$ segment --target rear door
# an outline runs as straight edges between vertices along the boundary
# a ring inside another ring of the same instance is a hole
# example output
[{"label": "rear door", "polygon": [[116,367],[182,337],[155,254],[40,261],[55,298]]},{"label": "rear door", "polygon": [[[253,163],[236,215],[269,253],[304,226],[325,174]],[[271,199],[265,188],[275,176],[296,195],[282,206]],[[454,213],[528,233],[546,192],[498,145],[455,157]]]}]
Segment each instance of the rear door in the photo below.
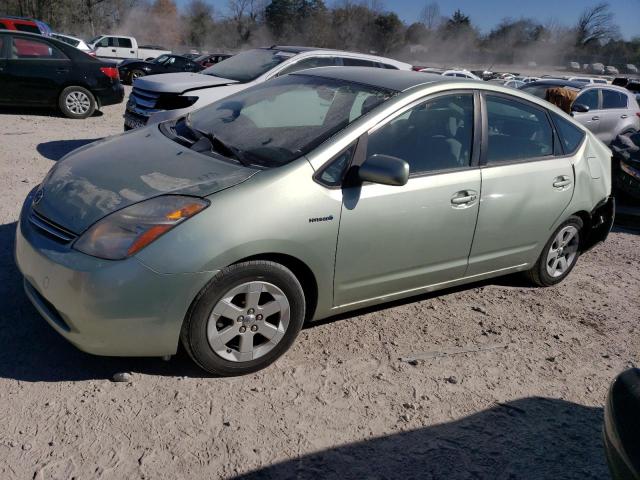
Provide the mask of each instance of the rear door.
[{"label": "rear door", "polygon": [[117,44],[116,49],[116,54],[117,58],[123,58],[121,59],[132,58],[136,58],[136,52],[133,47],[132,40],[129,38],[121,37],[117,37],[116,40]]},{"label": "rear door", "polygon": [[34,104],[56,104],[61,90],[66,83],[71,74],[72,63],[70,59],[56,46],[42,38],[24,37],[13,36],[11,41],[9,56],[7,63],[7,73],[9,81],[9,91],[17,103]]},{"label": "rear door", "polygon": [[628,125],[631,129],[632,125],[630,118],[633,114],[628,109],[628,98],[626,94],[612,89],[601,88],[602,102],[601,117],[600,124],[601,134],[599,138],[608,145],[619,134],[625,129],[625,125]]},{"label": "rear door", "polygon": [[534,262],[539,251],[549,238],[552,228],[571,200],[574,186],[574,175],[570,156],[562,155],[562,148],[545,109],[524,100],[498,94],[485,94],[484,110],[486,117],[483,121],[487,127],[483,136],[482,188],[477,226],[469,260],[468,276],[500,271]]},{"label": "rear door", "polygon": [[601,133],[601,107],[600,90],[596,88],[587,88],[580,93],[574,102],[574,104],[580,104],[589,107],[589,112],[573,112],[573,117],[579,122],[599,137]]},{"label": "rear door", "polygon": [[[391,155],[406,160],[410,166],[410,179],[405,186],[366,184],[344,188],[335,266],[334,305],[352,304],[383,296],[417,291],[428,286],[453,280],[464,275],[477,217],[480,186],[480,172],[476,164],[480,152],[474,147],[475,117],[474,111],[477,104],[471,91],[440,95],[399,112],[372,129],[366,139],[366,158],[376,154]],[[367,108],[366,100],[361,106],[363,110]]]}]

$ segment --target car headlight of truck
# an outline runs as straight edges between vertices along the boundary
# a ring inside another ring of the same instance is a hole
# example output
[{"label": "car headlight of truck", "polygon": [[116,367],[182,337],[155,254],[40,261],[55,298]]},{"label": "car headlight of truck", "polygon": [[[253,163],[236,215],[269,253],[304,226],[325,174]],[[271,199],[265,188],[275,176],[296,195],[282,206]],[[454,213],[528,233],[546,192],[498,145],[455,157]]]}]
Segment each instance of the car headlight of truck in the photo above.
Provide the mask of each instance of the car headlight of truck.
[{"label": "car headlight of truck", "polygon": [[211,203],[207,200],[190,196],[170,195],[165,195],[146,200],[110,214],[94,224],[80,236],[73,246],[76,250],[95,257],[112,260],[118,260],[126,258],[136,253],[176,226],[203,210]]}]

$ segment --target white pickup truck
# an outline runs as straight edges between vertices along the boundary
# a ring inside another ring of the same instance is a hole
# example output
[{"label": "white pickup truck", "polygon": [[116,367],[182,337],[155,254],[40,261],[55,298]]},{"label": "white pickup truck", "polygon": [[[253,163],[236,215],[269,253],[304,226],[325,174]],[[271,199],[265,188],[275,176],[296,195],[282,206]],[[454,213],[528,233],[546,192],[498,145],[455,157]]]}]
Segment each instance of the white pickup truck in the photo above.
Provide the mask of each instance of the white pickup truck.
[{"label": "white pickup truck", "polygon": [[115,35],[101,35],[89,41],[89,46],[94,49],[97,57],[115,60],[134,59],[146,60],[155,58],[163,54],[170,54],[171,50],[166,50],[156,46],[139,45],[134,37]]}]

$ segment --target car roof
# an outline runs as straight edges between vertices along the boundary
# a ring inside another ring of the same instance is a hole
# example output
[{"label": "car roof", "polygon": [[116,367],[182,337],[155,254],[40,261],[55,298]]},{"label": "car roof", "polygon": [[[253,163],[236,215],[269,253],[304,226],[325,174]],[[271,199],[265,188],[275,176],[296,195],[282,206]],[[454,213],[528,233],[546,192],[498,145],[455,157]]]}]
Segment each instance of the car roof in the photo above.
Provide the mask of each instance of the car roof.
[{"label": "car roof", "polygon": [[561,79],[546,79],[532,82],[526,84],[527,87],[539,86],[562,87],[572,87],[578,89],[583,89],[585,86],[585,84],[581,82],[565,80]]},{"label": "car roof", "polygon": [[473,83],[473,80],[468,80],[452,77],[445,77],[440,75],[420,72],[387,69],[370,67],[345,67],[329,66],[303,70],[289,75],[305,75],[342,80],[349,82],[358,83],[389,90],[404,91],[416,86],[435,83],[468,81]]},{"label": "car roof", "polygon": [[593,83],[595,84],[588,84],[583,87],[583,90],[592,89],[594,88],[612,90],[617,91],[625,93],[629,93],[629,90],[627,88],[615,85],[609,84]]}]

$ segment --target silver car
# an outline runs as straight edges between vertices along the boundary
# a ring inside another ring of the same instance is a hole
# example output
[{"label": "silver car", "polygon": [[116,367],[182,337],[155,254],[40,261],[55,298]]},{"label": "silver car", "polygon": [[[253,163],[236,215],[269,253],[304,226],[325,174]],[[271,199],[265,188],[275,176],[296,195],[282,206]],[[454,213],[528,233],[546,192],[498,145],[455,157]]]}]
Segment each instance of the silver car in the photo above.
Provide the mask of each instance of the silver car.
[{"label": "silver car", "polygon": [[523,85],[520,90],[544,99],[548,89],[561,87],[577,92],[577,96],[572,105],[572,116],[591,131],[608,146],[619,134],[625,135],[640,131],[640,107],[634,93],[622,87],[613,85],[583,84],[579,82],[556,79],[548,79]]},{"label": "silver car", "polygon": [[550,104],[519,91],[487,83],[433,75],[380,69],[328,67],[303,71],[265,82],[177,119],[105,139],[79,149],[58,162],[25,201],[17,229],[15,253],[27,295],[51,327],[81,349],[99,355],[165,356],[175,354],[180,340],[198,366],[219,375],[245,374],[267,366],[287,350],[305,323],[376,304],[516,272],[526,272],[536,286],[557,285],[571,272],[581,253],[607,237],[612,221],[610,150],[590,132]]}]

